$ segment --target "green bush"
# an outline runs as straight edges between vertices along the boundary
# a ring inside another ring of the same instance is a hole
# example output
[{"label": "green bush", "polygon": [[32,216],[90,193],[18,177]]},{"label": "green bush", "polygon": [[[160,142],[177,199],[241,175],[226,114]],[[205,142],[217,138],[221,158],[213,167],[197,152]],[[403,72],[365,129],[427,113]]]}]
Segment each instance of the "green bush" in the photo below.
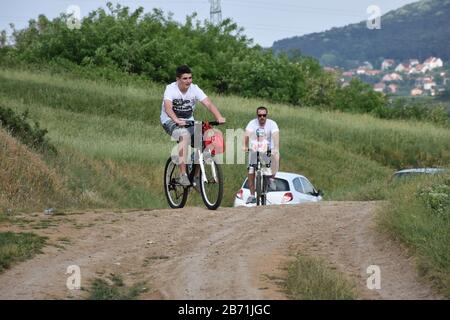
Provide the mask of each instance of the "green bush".
[{"label": "green bush", "polygon": [[354,77],[350,82],[348,86],[336,92],[334,100],[333,108],[338,110],[362,113],[371,113],[382,108],[386,103],[386,99],[383,95],[372,90],[371,86]]},{"label": "green bush", "polygon": [[187,64],[193,67],[196,81],[202,88],[220,93],[237,94],[246,97],[257,97],[279,102],[301,105],[327,105],[332,102],[337,86],[337,79],[330,74],[324,72],[317,61],[311,58],[299,57],[292,63],[285,55],[276,56],[258,46],[253,46],[252,41],[242,34],[242,29],[227,18],[218,26],[205,22],[194,21],[196,14],[188,15],[184,24],[173,21],[170,15],[166,16],[163,11],[155,9],[149,13],[144,13],[142,7],[130,13],[129,8],[107,3],[109,12],[99,8],[83,19],[79,30],[71,30],[66,26],[67,16],[63,14],[51,21],[41,14],[37,20],[31,20],[28,27],[22,30],[14,30],[13,35],[15,45],[6,56],[12,61],[41,64],[50,63],[65,64],[69,63],[85,68],[101,67],[105,78],[115,77],[118,72],[139,75],[156,82],[167,83],[174,80],[174,71],[177,65]]},{"label": "green bush", "polygon": [[46,245],[47,238],[39,236],[35,234],[31,233],[22,233],[4,232],[0,232],[0,272],[2,272],[10,267],[14,263],[28,259],[32,258],[36,254],[40,253],[42,248]]},{"label": "green bush", "polygon": [[19,139],[24,144],[34,149],[42,152],[45,151],[49,151],[56,154],[56,148],[49,142],[45,136],[48,131],[40,128],[39,124],[36,120],[33,126],[28,123],[28,110],[19,115],[16,114],[12,109],[3,107],[0,104],[0,126],[4,127],[11,135]]},{"label": "green bush", "polygon": [[392,236],[400,240],[409,246],[416,257],[417,269],[420,276],[430,281],[445,297],[450,298],[450,251],[448,247],[450,240],[450,182],[441,176],[422,176],[418,176],[395,185],[389,194],[386,205],[378,214],[378,223],[380,227],[390,232]]},{"label": "green bush", "polygon": [[429,186],[418,191],[417,195],[418,194],[424,203],[427,208],[434,214],[439,216],[445,219],[450,219],[450,181],[448,181],[447,184],[440,184]]},{"label": "green bush", "polygon": [[373,110],[373,114],[381,118],[388,119],[412,119],[420,121],[425,121],[437,124],[443,126],[449,126],[450,122],[446,109],[442,104],[436,104],[428,105],[422,102],[413,101],[409,101],[403,98],[399,98],[388,102],[378,108]]}]

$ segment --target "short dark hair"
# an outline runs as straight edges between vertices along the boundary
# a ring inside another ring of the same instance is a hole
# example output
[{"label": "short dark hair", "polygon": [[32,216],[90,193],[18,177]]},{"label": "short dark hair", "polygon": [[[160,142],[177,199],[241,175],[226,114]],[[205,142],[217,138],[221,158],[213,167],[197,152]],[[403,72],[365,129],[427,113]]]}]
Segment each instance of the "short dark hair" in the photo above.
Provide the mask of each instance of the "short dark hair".
[{"label": "short dark hair", "polygon": [[258,111],[261,110],[265,110],[267,115],[268,113],[268,109],[264,106],[259,106],[256,111],[258,115]]},{"label": "short dark hair", "polygon": [[176,77],[178,78],[182,76],[180,75],[187,74],[192,74],[192,72],[189,66],[185,65],[181,65],[177,67],[176,72]]}]

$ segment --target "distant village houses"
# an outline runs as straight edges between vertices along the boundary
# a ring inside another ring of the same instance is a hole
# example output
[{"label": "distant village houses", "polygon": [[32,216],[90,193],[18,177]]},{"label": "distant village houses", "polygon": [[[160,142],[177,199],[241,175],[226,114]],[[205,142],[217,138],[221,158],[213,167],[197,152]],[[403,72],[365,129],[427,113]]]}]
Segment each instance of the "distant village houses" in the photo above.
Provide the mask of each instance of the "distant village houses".
[{"label": "distant village houses", "polygon": [[390,84],[388,87],[388,91],[393,94],[397,93],[398,87],[398,85],[394,84]]},{"label": "distant village houses", "polygon": [[403,80],[402,76],[397,73],[393,73],[389,74],[386,74],[382,79],[383,82],[401,81]]},{"label": "distant village houses", "polygon": [[424,65],[428,67],[430,70],[434,70],[432,69],[443,67],[443,62],[440,58],[432,57],[431,57],[426,60],[425,59]]},{"label": "distant village houses", "polygon": [[423,90],[422,90],[419,88],[415,88],[411,90],[411,96],[419,96],[423,94]]},{"label": "distant village houses", "polygon": [[374,91],[378,92],[383,93],[386,87],[386,85],[382,82],[375,84],[374,87]]},{"label": "distant village houses", "polygon": [[415,66],[419,64],[420,64],[420,63],[418,59],[410,59],[409,61],[409,65],[411,66]]},{"label": "distant village houses", "polygon": [[[384,59],[381,64],[381,70],[374,69],[370,62],[365,62],[355,69],[345,71],[344,69],[341,74],[341,83],[343,88],[348,85],[349,78],[356,76],[363,76],[373,78],[371,83],[375,83],[373,86],[374,91],[382,93],[403,94],[408,93],[412,96],[418,96],[426,94],[432,96],[442,93],[445,87],[450,80],[445,72],[436,73],[436,75],[440,75],[438,84],[430,72],[437,68],[445,66],[441,58],[435,57],[430,57],[421,63],[418,59],[411,59],[398,63],[393,59]],[[328,72],[333,72],[339,70],[326,67],[323,69]],[[414,84],[413,88],[409,88],[411,79]],[[370,79],[366,78],[367,82]]]},{"label": "distant village houses", "polygon": [[386,59],[382,62],[381,66],[381,70],[383,70],[384,71],[389,69],[393,67],[395,63],[395,60],[391,59]]},{"label": "distant village houses", "polygon": [[396,72],[407,73],[411,70],[411,68],[410,64],[406,64],[400,63],[395,69]]}]

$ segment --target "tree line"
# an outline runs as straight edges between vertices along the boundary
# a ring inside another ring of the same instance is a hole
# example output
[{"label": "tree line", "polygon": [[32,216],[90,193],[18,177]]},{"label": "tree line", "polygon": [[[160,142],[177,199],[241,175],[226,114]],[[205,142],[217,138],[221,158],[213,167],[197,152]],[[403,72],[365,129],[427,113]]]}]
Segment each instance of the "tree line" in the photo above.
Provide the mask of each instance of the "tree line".
[{"label": "tree line", "polygon": [[179,64],[187,64],[192,67],[196,82],[205,89],[214,91],[220,94],[235,94],[243,97],[262,98],[275,102],[286,103],[299,106],[310,106],[356,112],[374,112],[379,116],[386,107],[387,98],[373,91],[371,87],[357,80],[352,81],[348,87],[341,88],[337,74],[326,72],[315,58],[298,55],[293,58],[285,54],[275,55],[272,51],[253,44],[252,40],[243,34],[243,29],[230,19],[225,19],[219,26],[197,20],[195,13],[186,17],[184,24],[174,21],[170,15],[157,8],[146,14],[142,7],[132,11],[127,7],[107,3],[107,9],[99,8],[82,19],[79,28],[68,28],[71,17],[64,14],[50,21],[44,14],[29,21],[28,27],[21,30],[13,30],[12,45],[0,44],[0,61],[15,61],[33,64],[40,64],[52,62],[89,68],[96,67],[141,76],[159,83],[168,83],[174,81],[174,71]]}]

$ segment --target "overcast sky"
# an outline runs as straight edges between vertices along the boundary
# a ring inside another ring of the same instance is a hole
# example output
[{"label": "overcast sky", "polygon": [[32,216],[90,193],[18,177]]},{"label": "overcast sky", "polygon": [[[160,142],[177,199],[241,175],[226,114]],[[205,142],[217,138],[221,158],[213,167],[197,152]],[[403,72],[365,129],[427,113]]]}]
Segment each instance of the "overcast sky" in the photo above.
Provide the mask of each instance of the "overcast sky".
[{"label": "overcast sky", "polygon": [[[366,11],[370,5],[377,5],[383,14],[409,3],[417,2],[413,0],[307,0],[282,0],[278,1],[262,0],[221,0],[222,18],[230,18],[245,29],[244,34],[254,39],[254,42],[266,47],[272,46],[273,42],[283,38],[323,31],[328,29],[362,21],[368,19],[369,15]],[[30,0],[1,0],[0,9],[0,30],[9,28],[9,23],[14,23],[18,29],[25,27],[29,18],[36,18],[40,14],[45,14],[48,18],[53,18],[66,11],[69,6],[79,6],[82,16],[99,7],[105,7],[107,1],[101,0],[42,0],[38,1]],[[210,19],[210,0],[162,0],[158,1],[146,0],[125,0],[119,1],[115,0],[111,3],[119,3],[134,9],[140,6],[144,7],[146,13],[155,7],[174,14],[174,19],[182,23],[187,15],[197,11],[199,20]]]}]

